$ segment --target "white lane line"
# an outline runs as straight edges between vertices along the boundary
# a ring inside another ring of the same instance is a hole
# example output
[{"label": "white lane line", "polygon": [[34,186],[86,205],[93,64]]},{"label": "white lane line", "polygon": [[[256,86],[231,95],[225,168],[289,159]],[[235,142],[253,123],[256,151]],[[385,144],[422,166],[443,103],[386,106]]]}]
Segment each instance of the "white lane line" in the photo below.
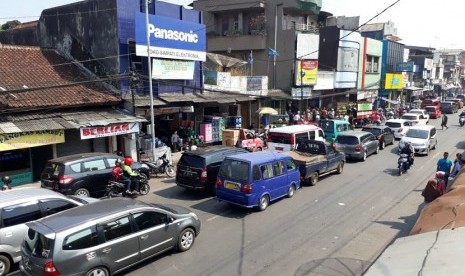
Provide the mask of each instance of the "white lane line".
[{"label": "white lane line", "polygon": [[207,221],[211,221],[219,217],[219,215],[216,215],[212,217],[207,219]]}]

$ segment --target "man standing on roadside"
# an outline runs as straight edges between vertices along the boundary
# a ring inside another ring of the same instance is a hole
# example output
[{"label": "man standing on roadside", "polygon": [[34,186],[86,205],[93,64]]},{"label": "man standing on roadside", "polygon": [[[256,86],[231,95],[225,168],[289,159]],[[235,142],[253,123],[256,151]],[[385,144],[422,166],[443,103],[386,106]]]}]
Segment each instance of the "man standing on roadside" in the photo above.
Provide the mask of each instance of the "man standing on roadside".
[{"label": "man standing on roadside", "polygon": [[442,118],[442,122],[441,124],[442,130],[443,130],[445,126],[447,130],[448,129],[447,122],[448,122],[448,118],[446,114],[443,114]]},{"label": "man standing on roadside", "polygon": [[447,187],[448,178],[450,174],[452,166],[452,161],[448,159],[449,154],[447,153],[449,152],[444,152],[444,157],[437,162],[437,170],[435,171],[443,171],[445,174],[445,186]]}]

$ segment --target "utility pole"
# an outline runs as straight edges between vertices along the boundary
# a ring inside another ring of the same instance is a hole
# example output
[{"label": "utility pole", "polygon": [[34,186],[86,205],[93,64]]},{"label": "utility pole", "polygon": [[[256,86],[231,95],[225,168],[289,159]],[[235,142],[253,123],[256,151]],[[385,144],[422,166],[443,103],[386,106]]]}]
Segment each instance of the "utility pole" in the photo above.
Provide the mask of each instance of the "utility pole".
[{"label": "utility pole", "polygon": [[[145,3],[146,28],[147,45],[148,76],[149,81],[150,105],[151,128],[152,148],[152,155],[153,161],[157,161],[155,159],[155,145],[156,141],[155,138],[154,107],[153,91],[152,84],[152,68],[150,49],[150,41],[149,24],[148,5],[151,0],[146,0]],[[155,0],[154,1],[154,8],[155,6]]]}]

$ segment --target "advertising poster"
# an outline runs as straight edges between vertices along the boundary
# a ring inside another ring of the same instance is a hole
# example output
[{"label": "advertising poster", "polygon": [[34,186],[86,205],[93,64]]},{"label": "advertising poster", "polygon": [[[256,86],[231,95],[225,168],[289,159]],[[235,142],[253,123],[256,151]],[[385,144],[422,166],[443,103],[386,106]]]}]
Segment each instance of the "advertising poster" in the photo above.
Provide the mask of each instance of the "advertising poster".
[{"label": "advertising poster", "polygon": [[122,123],[120,124],[112,124],[107,126],[95,127],[86,127],[80,128],[81,140],[87,139],[105,137],[118,135],[131,133],[135,133],[139,132],[139,123]]},{"label": "advertising poster", "polygon": [[[295,69],[296,75],[296,86],[307,85],[315,85],[317,81],[318,67],[318,61],[316,60],[304,60],[302,61],[302,65],[301,67],[301,62],[300,60],[296,62],[296,71]],[[301,81],[301,77],[302,75],[302,79]]]},{"label": "advertising poster", "polygon": [[37,131],[16,133],[0,134],[0,151],[28,148],[41,146],[45,145],[56,144],[65,142],[64,130],[63,129],[59,130],[51,130]]},{"label": "advertising poster", "polygon": [[386,76],[385,89],[402,89],[403,87],[403,75],[401,74],[386,73]]},{"label": "advertising poster", "polygon": [[194,76],[194,71],[195,63],[194,61],[172,60],[158,59],[154,59],[152,66],[152,79],[160,79],[183,80],[193,80]]}]

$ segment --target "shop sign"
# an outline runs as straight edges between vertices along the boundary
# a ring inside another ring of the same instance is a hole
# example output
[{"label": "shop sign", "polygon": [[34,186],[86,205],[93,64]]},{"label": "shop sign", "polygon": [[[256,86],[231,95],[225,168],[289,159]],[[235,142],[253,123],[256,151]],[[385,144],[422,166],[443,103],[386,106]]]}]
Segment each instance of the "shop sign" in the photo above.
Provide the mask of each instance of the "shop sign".
[{"label": "shop sign", "polygon": [[107,126],[97,127],[84,127],[80,128],[81,140],[88,139],[104,137],[120,135],[122,134],[135,133],[139,132],[139,123],[122,123],[120,124],[112,124]]},{"label": "shop sign", "polygon": [[187,113],[194,112],[194,107],[192,106],[184,106],[182,107],[174,107],[158,108],[154,110],[154,114],[156,115],[160,115],[177,113],[182,112]]},{"label": "shop sign", "polygon": [[396,71],[399,72],[413,72],[414,70],[414,62],[412,61],[408,61],[410,62],[398,62],[396,65]]},{"label": "shop sign", "polygon": [[296,86],[307,85],[315,85],[317,81],[318,67],[318,61],[316,60],[303,60],[301,66],[301,62],[300,60],[296,62],[295,79]]},{"label": "shop sign", "polygon": [[171,60],[155,59],[153,60],[152,79],[160,79],[183,80],[193,80],[194,76],[194,68],[195,62],[193,61]]},{"label": "shop sign", "polygon": [[357,104],[357,111],[371,111],[372,109],[372,103],[361,103]]},{"label": "shop sign", "polygon": [[370,99],[376,98],[378,95],[378,91],[376,90],[358,90],[357,93],[357,100]]},{"label": "shop sign", "polygon": [[385,89],[402,89],[403,87],[403,75],[401,74],[386,73]]},{"label": "shop sign", "polygon": [[[197,61],[206,61],[206,25],[200,24],[190,21],[185,21],[163,16],[155,15],[149,15],[149,22],[148,26],[150,55],[153,57],[160,58]],[[135,16],[136,55],[141,56],[148,56],[147,49],[147,30],[146,17],[144,13],[137,12]]]},{"label": "shop sign", "polygon": [[35,147],[46,145],[54,144],[63,143],[65,142],[64,131],[63,129],[59,130],[50,130],[36,131],[15,133],[5,134],[0,134],[0,151],[12,150],[19,149]]}]

